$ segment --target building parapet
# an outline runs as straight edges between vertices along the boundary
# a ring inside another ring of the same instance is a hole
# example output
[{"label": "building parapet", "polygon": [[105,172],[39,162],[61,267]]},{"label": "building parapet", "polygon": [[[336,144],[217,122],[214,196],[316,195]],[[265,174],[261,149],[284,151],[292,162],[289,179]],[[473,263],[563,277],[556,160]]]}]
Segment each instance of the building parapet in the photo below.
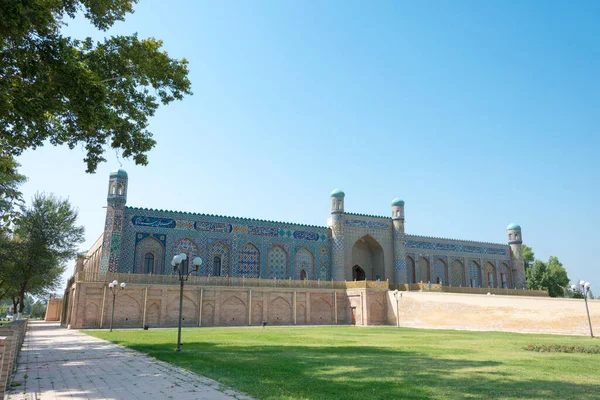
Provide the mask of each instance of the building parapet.
[{"label": "building parapet", "polygon": [[[190,276],[185,285],[198,286],[250,287],[287,288],[332,289],[355,289],[368,288],[389,289],[388,281],[340,281],[308,280],[278,279],[246,278],[230,277]],[[172,285],[179,285],[179,277],[175,275],[138,274],[126,273],[108,273],[101,275],[90,273],[87,271],[81,271],[75,274],[74,281],[77,283],[109,283],[115,280],[129,284],[149,284]]]},{"label": "building parapet", "polygon": [[439,284],[431,284],[420,282],[422,283],[390,285],[390,289],[393,289],[401,291],[416,291],[439,292],[453,293],[474,294],[506,295],[519,296],[549,297],[548,290],[542,290],[519,289],[499,288],[477,288],[454,286],[443,286]]}]

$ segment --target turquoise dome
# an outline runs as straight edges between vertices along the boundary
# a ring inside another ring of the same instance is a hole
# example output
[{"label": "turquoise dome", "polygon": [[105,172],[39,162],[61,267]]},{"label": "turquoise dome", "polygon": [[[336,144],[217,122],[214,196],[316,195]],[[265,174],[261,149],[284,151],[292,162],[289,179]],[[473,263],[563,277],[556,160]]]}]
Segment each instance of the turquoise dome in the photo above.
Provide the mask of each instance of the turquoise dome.
[{"label": "turquoise dome", "polygon": [[110,175],[111,177],[116,176],[124,178],[126,178],[128,177],[127,173],[124,169],[120,168],[117,169],[112,171],[111,171]]},{"label": "turquoise dome", "polygon": [[392,201],[391,205],[394,206],[404,206],[405,202],[399,198],[394,198]]},{"label": "turquoise dome", "polygon": [[345,194],[342,190],[338,189],[336,189],[332,191],[331,196],[332,197],[340,198],[345,196]]},{"label": "turquoise dome", "polygon": [[507,226],[506,230],[521,230],[521,228],[518,224],[512,223]]}]

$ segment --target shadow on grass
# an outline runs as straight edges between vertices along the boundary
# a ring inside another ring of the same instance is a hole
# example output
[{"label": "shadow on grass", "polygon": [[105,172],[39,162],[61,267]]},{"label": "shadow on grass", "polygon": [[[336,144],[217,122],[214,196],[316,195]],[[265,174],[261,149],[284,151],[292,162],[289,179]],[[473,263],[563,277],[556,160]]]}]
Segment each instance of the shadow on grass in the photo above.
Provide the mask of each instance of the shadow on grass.
[{"label": "shadow on grass", "polygon": [[360,346],[340,346],[324,347],[314,346],[217,344],[202,342],[185,343],[183,353],[174,353],[172,344],[141,344],[121,343],[131,348],[212,378],[226,385],[263,399],[285,398],[290,399],[381,399],[394,398],[398,399],[465,398],[484,399],[495,398],[546,399],[550,398],[575,399],[600,399],[600,384],[586,384],[565,382],[553,377],[529,379],[520,372],[514,372],[502,362],[491,360],[472,360],[461,358],[436,357],[415,352],[380,347]]}]

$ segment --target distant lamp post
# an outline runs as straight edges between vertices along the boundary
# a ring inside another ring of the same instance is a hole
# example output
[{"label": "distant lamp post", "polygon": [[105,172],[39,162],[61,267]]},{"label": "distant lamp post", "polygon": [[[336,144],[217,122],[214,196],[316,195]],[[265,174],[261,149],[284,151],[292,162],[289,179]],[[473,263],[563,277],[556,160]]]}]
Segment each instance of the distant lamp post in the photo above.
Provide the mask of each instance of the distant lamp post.
[{"label": "distant lamp post", "polygon": [[592,328],[590,315],[587,300],[588,295],[590,291],[591,285],[589,282],[584,282],[586,281],[581,280],[578,285],[572,285],[571,288],[574,292],[578,292],[582,294],[584,298],[586,309],[588,320],[589,327],[590,331],[590,335],[592,338],[594,337]]},{"label": "distant lamp post", "polygon": [[191,272],[195,272],[198,270],[202,263],[202,259],[199,257],[193,258],[194,270],[192,271],[188,268],[184,268],[184,263],[187,259],[187,255],[185,253],[181,253],[181,254],[174,256],[171,263],[174,269],[178,274],[180,282],[180,299],[179,310],[178,333],[177,346],[176,351],[179,352],[181,351],[181,334],[182,316],[183,298],[183,294],[184,282],[187,281]]},{"label": "distant lamp post", "polygon": [[111,291],[113,296],[112,309],[110,325],[110,332],[112,332],[113,328],[113,324],[115,307],[115,303],[116,297],[118,293],[126,288],[126,284],[127,283],[123,282],[119,284],[117,280],[114,280],[114,281],[108,284],[108,286]]},{"label": "distant lamp post", "polygon": [[397,327],[399,327],[399,302],[402,297],[403,293],[401,291],[395,290],[394,290],[393,294],[396,300],[397,306],[396,312],[397,320]]}]

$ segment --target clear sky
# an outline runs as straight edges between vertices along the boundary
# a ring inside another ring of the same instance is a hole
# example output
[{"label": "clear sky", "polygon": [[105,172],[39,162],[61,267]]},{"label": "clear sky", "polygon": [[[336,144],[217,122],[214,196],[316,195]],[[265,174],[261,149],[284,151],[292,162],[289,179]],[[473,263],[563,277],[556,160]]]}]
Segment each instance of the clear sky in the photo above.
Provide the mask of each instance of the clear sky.
[{"label": "clear sky", "polygon": [[[586,279],[600,287],[600,265],[598,261],[600,214],[595,203],[600,197],[600,39],[600,2],[468,1],[383,2],[345,1],[231,1],[227,2],[140,0],[134,13],[108,33],[159,37],[171,56],[188,59],[194,95],[159,110],[149,125],[158,143],[144,168],[124,159],[123,166],[129,173],[128,205],[325,225],[329,210],[329,193],[337,186],[346,192],[346,211],[391,216],[390,200],[398,195],[406,201],[406,233],[506,243],[505,227],[512,222],[522,225],[524,240],[541,260],[558,255],[573,280]],[[86,249],[103,231],[108,173],[119,165],[113,150],[95,175],[86,174],[82,150],[47,146],[20,156],[21,170],[30,180],[22,188],[28,200],[38,189],[69,198],[79,210],[81,223],[86,226]],[[84,20],[74,20],[65,31],[74,36],[103,38]]]}]

